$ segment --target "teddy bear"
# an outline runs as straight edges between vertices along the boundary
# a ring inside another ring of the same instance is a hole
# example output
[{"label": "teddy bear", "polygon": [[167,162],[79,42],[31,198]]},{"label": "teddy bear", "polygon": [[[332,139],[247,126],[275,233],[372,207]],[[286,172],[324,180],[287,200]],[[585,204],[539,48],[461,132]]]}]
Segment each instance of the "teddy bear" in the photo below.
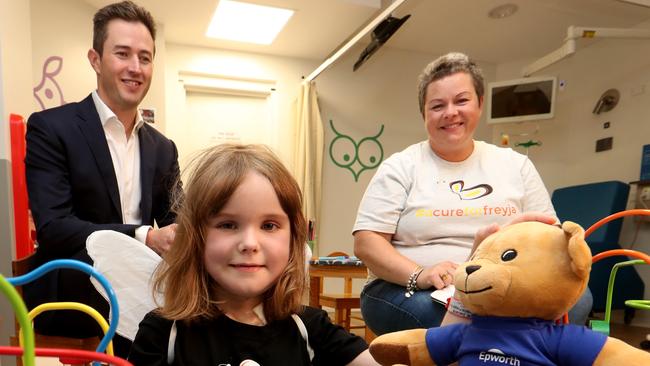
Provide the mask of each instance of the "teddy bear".
[{"label": "teddy bear", "polygon": [[455,296],[472,314],[470,324],[453,324],[435,328],[400,331],[379,336],[370,344],[370,353],[382,365],[406,364],[415,366],[445,365],[457,362],[461,365],[512,365],[516,366],[535,365],[577,365],[619,366],[650,365],[650,354],[616,339],[580,326],[556,323],[575,303],[587,286],[592,256],[584,237],[584,230],[577,224],[567,221],[561,227],[537,222],[526,222],[510,225],[487,237],[478,247],[468,261],[457,268],[454,278]]}]

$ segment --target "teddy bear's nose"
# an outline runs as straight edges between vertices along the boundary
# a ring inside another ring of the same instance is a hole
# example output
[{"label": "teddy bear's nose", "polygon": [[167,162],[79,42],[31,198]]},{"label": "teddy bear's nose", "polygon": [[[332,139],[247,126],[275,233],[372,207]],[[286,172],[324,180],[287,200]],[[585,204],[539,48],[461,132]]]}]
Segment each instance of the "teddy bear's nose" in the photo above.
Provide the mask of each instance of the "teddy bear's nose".
[{"label": "teddy bear's nose", "polygon": [[471,266],[467,266],[465,270],[467,274],[468,275],[472,274],[472,273],[481,268],[481,266],[479,265],[469,265]]}]

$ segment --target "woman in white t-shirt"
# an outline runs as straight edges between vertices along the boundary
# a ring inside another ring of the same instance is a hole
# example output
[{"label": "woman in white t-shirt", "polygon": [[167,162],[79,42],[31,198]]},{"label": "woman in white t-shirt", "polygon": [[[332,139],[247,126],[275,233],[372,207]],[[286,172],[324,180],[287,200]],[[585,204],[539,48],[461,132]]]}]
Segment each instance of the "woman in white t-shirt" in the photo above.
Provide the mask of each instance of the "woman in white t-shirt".
[{"label": "woman in white t-shirt", "polygon": [[[369,184],[360,205],[353,231],[355,239],[355,253],[369,267],[369,280],[361,294],[361,309],[366,323],[377,334],[414,328],[439,326],[446,312],[444,305],[431,301],[431,290],[445,287],[453,282],[453,274],[458,264],[468,259],[478,229],[488,228],[482,232],[491,232],[510,222],[531,219],[554,223],[557,219],[547,191],[535,167],[527,157],[508,148],[501,148],[472,138],[482,112],[484,89],[482,73],[478,66],[463,53],[449,53],[428,64],[419,79],[419,104],[428,136],[427,140],[410,146],[385,160]],[[573,321],[584,324],[591,308],[591,295],[588,291],[569,315]]]}]

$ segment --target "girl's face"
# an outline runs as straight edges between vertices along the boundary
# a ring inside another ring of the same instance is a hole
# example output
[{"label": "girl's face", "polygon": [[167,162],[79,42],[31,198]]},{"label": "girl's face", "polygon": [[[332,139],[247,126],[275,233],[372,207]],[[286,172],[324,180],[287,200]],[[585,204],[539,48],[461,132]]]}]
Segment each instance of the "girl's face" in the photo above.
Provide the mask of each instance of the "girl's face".
[{"label": "girl's face", "polygon": [[477,96],[470,74],[463,72],[459,72],[432,82],[428,85],[425,97],[425,109],[424,118],[430,146],[439,157],[449,161],[461,161],[469,157],[473,150],[473,135],[481,115],[483,102]]},{"label": "girl's face", "polygon": [[216,300],[234,302],[248,301],[258,303],[262,301],[261,295],[275,283],[288,264],[291,238],[291,232],[289,218],[282,208],[272,185],[266,177],[254,171],[250,171],[219,213],[210,220],[206,240],[204,261],[208,272],[218,285]]}]

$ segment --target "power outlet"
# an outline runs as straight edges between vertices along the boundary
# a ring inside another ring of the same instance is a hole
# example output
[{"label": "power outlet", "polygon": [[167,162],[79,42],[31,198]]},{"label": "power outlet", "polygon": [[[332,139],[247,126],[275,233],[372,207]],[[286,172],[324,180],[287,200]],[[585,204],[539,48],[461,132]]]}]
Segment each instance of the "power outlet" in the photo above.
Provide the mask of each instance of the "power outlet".
[{"label": "power outlet", "polygon": [[640,193],[639,197],[642,201],[646,202],[650,201],[650,187],[647,186],[642,188]]},{"label": "power outlet", "polygon": [[[641,185],[637,187],[635,196],[636,198],[635,207],[639,209],[650,209],[650,185]],[[636,216],[634,221],[646,222],[650,222],[650,216]]]}]

